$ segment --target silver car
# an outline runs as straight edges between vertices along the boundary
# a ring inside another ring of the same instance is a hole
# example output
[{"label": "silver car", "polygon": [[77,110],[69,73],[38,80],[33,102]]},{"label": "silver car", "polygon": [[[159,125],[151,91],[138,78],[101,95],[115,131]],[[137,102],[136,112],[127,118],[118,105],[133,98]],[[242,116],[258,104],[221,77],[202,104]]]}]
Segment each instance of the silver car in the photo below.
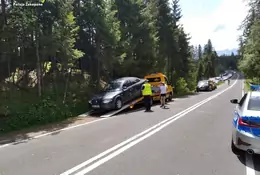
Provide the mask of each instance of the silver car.
[{"label": "silver car", "polygon": [[231,146],[232,150],[235,154],[239,154],[240,151],[246,151],[250,154],[260,154],[260,92],[258,91],[250,91],[244,95],[240,101],[237,100],[239,99],[234,99],[230,101],[232,103],[237,105],[235,109],[234,117],[233,120],[232,139]]}]

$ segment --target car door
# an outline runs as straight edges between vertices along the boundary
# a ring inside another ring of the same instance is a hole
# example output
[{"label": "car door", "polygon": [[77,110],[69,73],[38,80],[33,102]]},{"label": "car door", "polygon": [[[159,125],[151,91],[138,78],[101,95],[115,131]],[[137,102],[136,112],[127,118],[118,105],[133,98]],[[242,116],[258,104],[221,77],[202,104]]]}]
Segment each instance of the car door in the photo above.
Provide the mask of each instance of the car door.
[{"label": "car door", "polygon": [[131,91],[130,88],[130,84],[129,80],[128,80],[124,82],[123,87],[123,92],[122,97],[123,103],[125,103],[129,101],[130,99],[130,95]]},{"label": "car door", "polygon": [[133,87],[132,94],[131,93],[132,97],[131,100],[135,99],[141,96],[141,89],[142,83],[140,83],[141,80],[137,78],[130,81],[132,81],[132,83],[131,83]]},{"label": "car door", "polygon": [[128,83],[129,87],[128,88],[129,92],[129,96],[128,101],[130,101],[134,99],[135,99],[135,92],[136,94],[135,89],[135,82],[132,78],[131,80],[128,80]]}]

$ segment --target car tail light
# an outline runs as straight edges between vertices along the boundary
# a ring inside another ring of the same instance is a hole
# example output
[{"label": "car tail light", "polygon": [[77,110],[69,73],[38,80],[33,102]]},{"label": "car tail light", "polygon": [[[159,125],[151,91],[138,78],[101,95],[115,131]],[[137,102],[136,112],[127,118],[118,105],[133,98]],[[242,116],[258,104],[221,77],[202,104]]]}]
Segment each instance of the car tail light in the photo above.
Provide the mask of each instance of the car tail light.
[{"label": "car tail light", "polygon": [[256,124],[250,121],[244,120],[240,117],[239,118],[238,123],[240,126],[244,126],[251,127],[260,128],[260,125],[258,124]]}]

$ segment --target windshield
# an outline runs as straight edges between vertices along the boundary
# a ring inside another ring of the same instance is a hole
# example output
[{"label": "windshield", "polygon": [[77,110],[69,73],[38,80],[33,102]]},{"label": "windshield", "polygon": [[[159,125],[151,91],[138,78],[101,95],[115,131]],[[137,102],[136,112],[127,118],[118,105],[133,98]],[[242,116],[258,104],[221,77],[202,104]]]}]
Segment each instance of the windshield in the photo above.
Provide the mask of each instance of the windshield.
[{"label": "windshield", "polygon": [[252,96],[249,100],[248,106],[248,110],[259,111],[260,111],[260,97]]},{"label": "windshield", "polygon": [[113,81],[109,83],[109,85],[108,83],[104,89],[104,91],[115,91],[121,89],[122,82],[118,81]]},{"label": "windshield", "polygon": [[159,77],[155,77],[153,78],[148,78],[146,79],[150,82],[161,82],[161,78]]},{"label": "windshield", "polygon": [[209,82],[206,80],[204,81],[202,81],[198,82],[198,86],[199,85],[207,84]]}]

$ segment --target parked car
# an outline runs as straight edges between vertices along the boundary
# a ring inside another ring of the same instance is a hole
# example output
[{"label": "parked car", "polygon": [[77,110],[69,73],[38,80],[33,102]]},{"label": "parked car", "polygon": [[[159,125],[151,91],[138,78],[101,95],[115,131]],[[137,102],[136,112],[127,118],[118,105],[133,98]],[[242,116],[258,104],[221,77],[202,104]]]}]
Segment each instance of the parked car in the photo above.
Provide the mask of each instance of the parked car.
[{"label": "parked car", "polygon": [[218,83],[221,81],[220,78],[221,77],[212,77],[214,78],[209,78],[210,81],[212,81],[217,84]]},{"label": "parked car", "polygon": [[231,147],[232,151],[236,154],[240,154],[242,150],[243,151],[247,151],[250,154],[260,154],[260,92],[258,91],[250,91],[244,95],[239,102],[238,99],[232,99],[230,102],[234,104],[237,104],[234,110],[234,116],[233,121]]},{"label": "parked car", "polygon": [[135,77],[122,77],[124,78],[117,79],[108,83],[104,89],[98,94],[93,96],[93,97],[89,102],[93,110],[108,110],[119,109],[123,107],[123,105],[137,98],[141,97],[141,88],[145,81],[146,80]]},{"label": "parked car", "polygon": [[216,89],[217,87],[216,83],[212,82],[214,81],[208,80],[201,80],[203,81],[199,81],[197,85],[197,89],[196,87],[197,92],[202,91],[211,91]]}]

